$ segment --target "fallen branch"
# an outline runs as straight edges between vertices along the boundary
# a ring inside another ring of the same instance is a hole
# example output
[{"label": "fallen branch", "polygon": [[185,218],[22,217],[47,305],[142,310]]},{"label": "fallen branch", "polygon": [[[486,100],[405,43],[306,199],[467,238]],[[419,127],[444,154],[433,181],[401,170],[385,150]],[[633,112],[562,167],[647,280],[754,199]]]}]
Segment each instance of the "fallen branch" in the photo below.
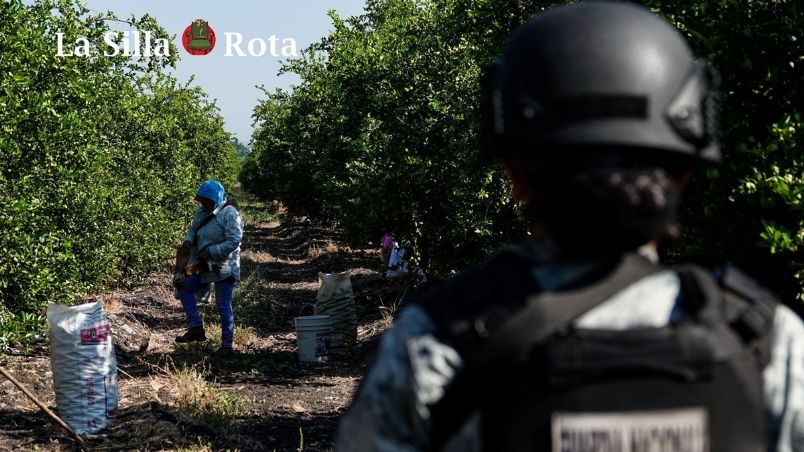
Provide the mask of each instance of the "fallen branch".
[{"label": "fallen branch", "polygon": [[43,411],[71,434],[80,445],[87,449],[88,447],[84,440],[68,425],[57,415],[28,390],[2,367],[0,367],[0,373],[15,385],[19,389]]},{"label": "fallen branch", "polygon": [[130,379],[135,379],[135,377],[134,377],[122,369],[118,366],[117,369],[118,372],[123,374],[125,376]]}]

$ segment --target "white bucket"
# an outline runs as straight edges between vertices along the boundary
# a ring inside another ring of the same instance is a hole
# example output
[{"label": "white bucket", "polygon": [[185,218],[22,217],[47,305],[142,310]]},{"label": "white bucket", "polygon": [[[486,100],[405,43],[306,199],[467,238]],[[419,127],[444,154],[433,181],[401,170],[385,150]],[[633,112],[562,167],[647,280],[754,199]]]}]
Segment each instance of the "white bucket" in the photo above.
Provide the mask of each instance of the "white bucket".
[{"label": "white bucket", "polygon": [[316,315],[312,316],[295,317],[295,322],[297,337],[298,360],[304,362],[324,361],[329,354],[331,338],[331,317],[328,315]]}]

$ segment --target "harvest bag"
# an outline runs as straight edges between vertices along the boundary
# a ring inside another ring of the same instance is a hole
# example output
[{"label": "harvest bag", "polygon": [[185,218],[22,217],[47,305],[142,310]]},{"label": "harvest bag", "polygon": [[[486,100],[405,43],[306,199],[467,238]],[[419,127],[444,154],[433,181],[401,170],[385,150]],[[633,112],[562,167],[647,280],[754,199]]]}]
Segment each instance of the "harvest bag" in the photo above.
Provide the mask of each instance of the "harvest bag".
[{"label": "harvest bag", "polygon": [[118,396],[117,368],[111,333],[110,325],[105,315],[102,302],[96,302],[70,307],[52,303],[48,304],[47,315],[50,332],[53,380],[59,414],[78,434],[96,433],[108,427],[117,414]]}]

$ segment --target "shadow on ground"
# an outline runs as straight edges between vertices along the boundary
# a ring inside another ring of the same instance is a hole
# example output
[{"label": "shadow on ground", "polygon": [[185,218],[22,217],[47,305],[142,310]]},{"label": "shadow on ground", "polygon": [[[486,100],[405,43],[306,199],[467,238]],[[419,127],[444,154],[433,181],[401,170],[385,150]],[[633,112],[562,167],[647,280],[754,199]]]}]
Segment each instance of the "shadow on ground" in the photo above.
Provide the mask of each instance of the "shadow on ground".
[{"label": "shadow on ground", "polygon": [[[121,393],[121,410],[112,427],[88,441],[94,450],[173,450],[177,449],[214,450],[327,450],[332,448],[339,416],[344,412],[375,348],[380,334],[389,323],[388,317],[405,293],[404,285],[388,282],[379,271],[382,264],[379,252],[349,249],[340,244],[340,235],[331,228],[301,220],[284,219],[280,222],[269,220],[248,226],[243,243],[243,278],[234,299],[237,324],[253,336],[234,356],[215,357],[216,341],[177,346],[172,339],[183,330],[183,315],[179,303],[171,297],[170,278],[167,274],[154,279],[149,286],[135,291],[104,296],[108,311],[112,306],[121,319],[139,323],[151,332],[151,345],[147,352],[127,353],[117,350]],[[323,363],[299,363],[296,356],[294,317],[313,314],[320,272],[339,272],[351,269],[359,326],[359,343],[348,356],[336,356]],[[209,385],[243,400],[248,409],[232,418],[225,431],[216,431],[181,420],[163,398],[154,395],[153,383],[181,369],[200,369]],[[0,449],[75,450],[73,440],[38,411],[27,409],[0,411]],[[217,328],[217,311],[214,304],[200,305],[210,330]],[[39,351],[38,368],[30,370],[31,374],[43,375],[49,367],[47,351]],[[40,395],[48,392],[53,401],[52,389],[44,387],[35,387]],[[33,387],[36,377],[26,383]],[[26,365],[22,359],[16,366]]]}]

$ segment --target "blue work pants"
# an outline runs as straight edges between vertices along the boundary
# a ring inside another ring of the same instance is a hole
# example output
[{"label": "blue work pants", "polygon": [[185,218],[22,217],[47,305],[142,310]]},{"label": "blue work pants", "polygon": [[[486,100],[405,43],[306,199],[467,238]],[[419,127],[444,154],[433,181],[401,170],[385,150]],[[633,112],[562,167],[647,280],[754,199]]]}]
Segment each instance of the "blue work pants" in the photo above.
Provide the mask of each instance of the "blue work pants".
[{"label": "blue work pants", "polygon": [[[234,327],[234,317],[232,305],[232,297],[235,279],[232,275],[228,278],[215,282],[215,298],[220,316],[222,331],[221,338],[221,346],[227,348],[231,348],[233,343]],[[203,322],[197,308],[197,302],[195,292],[202,288],[206,283],[202,283],[202,278],[198,275],[186,277],[184,284],[179,291],[179,297],[186,315],[188,327],[196,327],[203,326]]]}]

